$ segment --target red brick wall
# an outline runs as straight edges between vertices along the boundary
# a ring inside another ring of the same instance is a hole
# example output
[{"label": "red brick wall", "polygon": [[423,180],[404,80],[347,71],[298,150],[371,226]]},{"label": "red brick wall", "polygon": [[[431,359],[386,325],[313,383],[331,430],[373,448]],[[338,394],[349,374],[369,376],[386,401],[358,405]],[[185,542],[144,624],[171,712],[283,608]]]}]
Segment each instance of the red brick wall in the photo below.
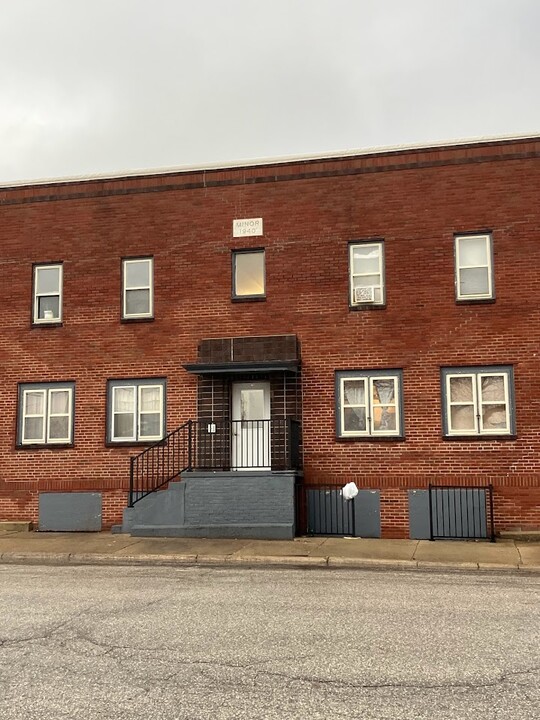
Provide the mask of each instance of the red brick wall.
[{"label": "red brick wall", "polygon": [[[128,457],[140,448],[105,447],[106,380],[110,378],[167,377],[167,428],[172,429],[196,414],[196,378],[182,369],[182,364],[196,361],[198,341],[210,337],[297,333],[302,348],[303,422],[306,480],[382,488],[383,528],[387,536],[407,534],[406,487],[424,487],[428,482],[475,483],[490,480],[495,484],[498,527],[539,527],[540,497],[540,305],[537,299],[540,262],[540,143],[530,141],[252,168],[0,191],[0,284],[3,296],[3,326],[0,338],[0,517],[35,516],[37,490],[103,490],[110,518],[118,520],[128,479]],[[448,441],[441,438],[440,366],[513,364],[515,375],[517,440]],[[335,435],[334,370],[403,368],[406,441],[337,441]],[[59,450],[15,450],[17,383],[73,379],[76,383],[75,448]],[[457,306],[454,297],[453,234],[487,229],[493,232],[496,303]],[[349,311],[347,242],[375,237],[385,239],[387,307],[376,311]],[[155,267],[155,321],[120,324],[121,257],[153,255]],[[32,262],[64,262],[64,326],[30,328]],[[231,303],[231,248],[266,247],[267,302]],[[239,217],[264,217],[264,238],[232,239],[232,219]]]}]

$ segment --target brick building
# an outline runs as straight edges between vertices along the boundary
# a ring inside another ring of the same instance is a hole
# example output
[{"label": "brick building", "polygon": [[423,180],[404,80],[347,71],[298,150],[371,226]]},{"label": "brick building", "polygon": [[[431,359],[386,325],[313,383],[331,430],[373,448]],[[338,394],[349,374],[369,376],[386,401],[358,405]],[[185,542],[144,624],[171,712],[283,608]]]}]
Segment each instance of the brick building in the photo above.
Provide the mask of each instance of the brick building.
[{"label": "brick building", "polygon": [[[5,302],[0,347],[0,519],[30,519],[42,529],[108,528],[121,523],[130,488],[130,457],[133,461],[132,509],[124,518],[125,529],[156,534],[200,534],[287,537],[294,531],[294,484],[342,486],[353,480],[361,490],[370,535],[413,537],[427,511],[426,491],[430,484],[462,487],[492,484],[496,529],[540,528],[540,305],[536,294],[540,268],[540,137],[529,137],[264,162],[241,166],[157,172],[118,177],[54,181],[0,188],[0,284]],[[170,432],[168,440],[139,455]],[[160,483],[166,489],[143,496]]]}]

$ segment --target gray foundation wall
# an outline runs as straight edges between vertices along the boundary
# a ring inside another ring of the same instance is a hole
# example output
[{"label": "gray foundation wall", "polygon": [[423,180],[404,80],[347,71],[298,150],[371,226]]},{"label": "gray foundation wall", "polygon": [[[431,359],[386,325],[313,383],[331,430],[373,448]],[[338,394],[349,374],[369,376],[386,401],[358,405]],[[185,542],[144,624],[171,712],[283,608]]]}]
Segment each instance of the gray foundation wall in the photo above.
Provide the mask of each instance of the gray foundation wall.
[{"label": "gray foundation wall", "polygon": [[191,472],[185,474],[182,482],[170,484],[169,488],[146,497],[124,512],[123,531],[136,536],[164,536],[281,539],[292,539],[295,534],[295,519],[294,496],[295,472],[276,473],[266,472]]}]

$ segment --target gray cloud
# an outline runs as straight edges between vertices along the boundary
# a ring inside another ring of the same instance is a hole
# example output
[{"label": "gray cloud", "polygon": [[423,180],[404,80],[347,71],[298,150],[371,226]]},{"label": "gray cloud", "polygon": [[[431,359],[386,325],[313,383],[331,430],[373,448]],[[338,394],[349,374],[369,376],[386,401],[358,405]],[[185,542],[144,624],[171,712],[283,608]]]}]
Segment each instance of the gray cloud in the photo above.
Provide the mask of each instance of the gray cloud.
[{"label": "gray cloud", "polygon": [[306,153],[497,134],[534,133],[540,129],[540,96],[537,90],[540,61],[540,4],[535,0],[331,0],[206,0],[198,3],[181,0],[21,0],[3,5],[0,23],[0,181],[236,160],[256,157]]}]

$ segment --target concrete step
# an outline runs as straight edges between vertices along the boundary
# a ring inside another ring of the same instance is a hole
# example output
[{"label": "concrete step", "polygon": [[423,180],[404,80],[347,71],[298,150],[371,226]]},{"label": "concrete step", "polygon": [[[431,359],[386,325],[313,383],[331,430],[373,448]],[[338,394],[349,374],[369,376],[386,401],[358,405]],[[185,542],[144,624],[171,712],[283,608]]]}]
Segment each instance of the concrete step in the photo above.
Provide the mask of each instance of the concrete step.
[{"label": "concrete step", "polygon": [[498,535],[501,539],[518,541],[525,542],[540,542],[540,530],[511,530],[507,531],[501,531]]},{"label": "concrete step", "polygon": [[0,531],[9,532],[14,532],[29,531],[33,530],[33,522],[15,521],[0,521]]}]

